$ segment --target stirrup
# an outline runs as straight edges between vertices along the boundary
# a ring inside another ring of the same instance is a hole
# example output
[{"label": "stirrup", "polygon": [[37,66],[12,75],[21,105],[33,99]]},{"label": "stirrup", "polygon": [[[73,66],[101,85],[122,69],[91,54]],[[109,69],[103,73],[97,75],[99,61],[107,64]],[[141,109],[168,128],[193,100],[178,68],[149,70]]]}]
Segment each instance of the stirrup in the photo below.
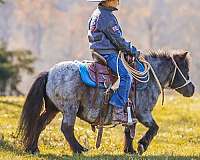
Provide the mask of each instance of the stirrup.
[{"label": "stirrup", "polygon": [[131,126],[137,123],[137,119],[136,118],[132,118],[132,121],[127,123],[127,126]]},{"label": "stirrup", "polygon": [[130,126],[136,123],[137,123],[137,119],[134,117],[132,117],[131,108],[131,102],[129,99],[128,104],[127,110],[128,116],[128,120],[127,125]]}]

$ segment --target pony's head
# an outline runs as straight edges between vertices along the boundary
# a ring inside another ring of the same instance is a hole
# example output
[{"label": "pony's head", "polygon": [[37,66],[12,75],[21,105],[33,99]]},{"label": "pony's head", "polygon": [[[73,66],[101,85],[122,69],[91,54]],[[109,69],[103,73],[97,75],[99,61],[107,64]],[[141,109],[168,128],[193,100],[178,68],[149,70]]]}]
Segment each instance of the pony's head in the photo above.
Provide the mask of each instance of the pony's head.
[{"label": "pony's head", "polygon": [[174,89],[179,93],[186,97],[190,97],[193,96],[195,88],[195,87],[191,80],[190,79],[189,71],[190,67],[189,62],[190,56],[188,52],[183,52],[185,53],[174,54],[170,57],[172,57],[172,61],[174,65],[174,69],[171,82],[170,84],[170,88],[173,89]]}]

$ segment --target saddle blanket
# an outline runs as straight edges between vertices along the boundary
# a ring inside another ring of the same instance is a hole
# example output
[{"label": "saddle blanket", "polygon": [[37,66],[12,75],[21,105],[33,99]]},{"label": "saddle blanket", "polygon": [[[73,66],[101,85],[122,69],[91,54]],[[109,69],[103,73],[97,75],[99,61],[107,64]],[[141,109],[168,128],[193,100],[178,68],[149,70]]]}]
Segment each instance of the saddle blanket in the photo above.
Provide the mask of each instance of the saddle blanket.
[{"label": "saddle blanket", "polygon": [[[109,68],[108,67],[101,64],[95,62],[83,61],[84,62],[75,61],[79,66],[79,72],[83,83],[90,87],[96,88],[95,87],[103,88],[104,89],[109,87],[107,86],[114,84],[117,80],[117,76],[112,74]],[[137,82],[137,89],[141,89],[142,90],[146,88],[147,87],[147,83],[144,84],[144,83]],[[139,64],[138,62],[137,67],[138,65],[137,70],[142,71],[144,71],[144,67],[141,63]],[[98,81],[98,86],[97,84]]]}]

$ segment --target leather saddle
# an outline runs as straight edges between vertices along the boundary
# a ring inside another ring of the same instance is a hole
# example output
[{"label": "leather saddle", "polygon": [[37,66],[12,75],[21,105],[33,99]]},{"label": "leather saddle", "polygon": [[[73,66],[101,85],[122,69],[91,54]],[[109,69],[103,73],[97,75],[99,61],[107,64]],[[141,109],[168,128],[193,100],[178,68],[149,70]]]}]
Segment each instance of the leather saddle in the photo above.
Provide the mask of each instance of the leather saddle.
[{"label": "leather saddle", "polygon": [[108,66],[107,68],[107,63],[105,59],[102,56],[95,52],[92,52],[92,56],[94,60],[94,62],[88,65],[88,71],[91,79],[95,82],[96,82],[97,86],[97,87],[101,84],[103,84],[105,88],[107,88],[114,84],[117,80],[117,76],[113,74],[110,68]]}]

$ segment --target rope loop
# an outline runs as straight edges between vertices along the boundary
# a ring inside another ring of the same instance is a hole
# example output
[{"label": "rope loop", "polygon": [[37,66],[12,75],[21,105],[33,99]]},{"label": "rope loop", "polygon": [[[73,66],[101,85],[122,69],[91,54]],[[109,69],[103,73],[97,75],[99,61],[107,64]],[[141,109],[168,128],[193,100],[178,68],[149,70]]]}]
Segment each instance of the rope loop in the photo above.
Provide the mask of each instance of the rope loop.
[{"label": "rope loop", "polygon": [[[124,66],[127,70],[133,77],[134,78],[138,81],[142,83],[146,83],[148,82],[150,78],[150,74],[149,72],[151,71],[158,85],[160,91],[162,95],[164,95],[163,93],[163,89],[159,80],[153,68],[149,62],[147,61],[146,60],[143,56],[138,57],[139,62],[141,62],[144,66],[144,71],[139,71],[131,66],[125,59],[125,54],[122,52],[120,52],[118,58],[121,58],[122,62]],[[164,96],[162,96],[162,106],[163,104]],[[117,73],[118,75],[119,78],[119,73]]]}]

